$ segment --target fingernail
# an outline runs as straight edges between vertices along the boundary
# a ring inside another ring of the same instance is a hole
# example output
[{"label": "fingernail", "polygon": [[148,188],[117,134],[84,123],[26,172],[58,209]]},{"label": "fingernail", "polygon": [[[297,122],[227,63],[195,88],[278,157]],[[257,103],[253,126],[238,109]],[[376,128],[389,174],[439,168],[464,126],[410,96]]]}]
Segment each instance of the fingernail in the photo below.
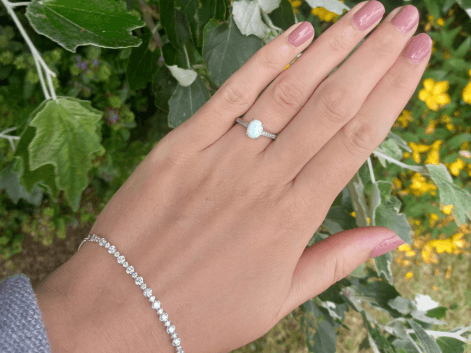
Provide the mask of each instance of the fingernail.
[{"label": "fingernail", "polygon": [[374,258],[384,254],[394,249],[395,249],[405,243],[402,239],[397,236],[394,236],[390,238],[386,240],[385,240],[379,244],[372,250],[370,254],[370,258]]},{"label": "fingernail", "polygon": [[353,18],[353,22],[358,29],[362,31],[368,28],[378,21],[382,17],[385,12],[385,7],[378,1],[372,0],[367,3],[358,11],[354,14]]},{"label": "fingernail", "polygon": [[403,53],[403,55],[409,59],[412,63],[417,64],[423,61],[423,60],[429,53],[431,49],[432,45],[432,39],[428,35],[424,33],[420,33],[420,34],[414,37],[410,40]]},{"label": "fingernail", "polygon": [[396,27],[403,33],[407,33],[416,25],[419,20],[419,12],[415,6],[409,5],[405,5],[402,9],[392,20],[392,24]]},{"label": "fingernail", "polygon": [[297,47],[304,43],[307,40],[312,37],[314,33],[314,29],[310,22],[305,21],[300,25],[292,32],[290,34],[288,38],[288,42],[294,46]]}]

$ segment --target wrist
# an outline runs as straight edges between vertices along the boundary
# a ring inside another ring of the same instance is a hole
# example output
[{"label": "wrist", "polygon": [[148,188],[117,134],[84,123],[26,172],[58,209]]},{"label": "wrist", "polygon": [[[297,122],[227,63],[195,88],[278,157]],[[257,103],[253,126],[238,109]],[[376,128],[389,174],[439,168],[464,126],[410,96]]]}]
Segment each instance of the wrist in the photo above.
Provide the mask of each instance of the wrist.
[{"label": "wrist", "polygon": [[175,350],[163,324],[140,289],[115,259],[100,248],[86,242],[74,256],[50,275],[35,290],[42,316],[53,352],[120,352],[155,350],[157,346],[161,353],[171,353]]}]

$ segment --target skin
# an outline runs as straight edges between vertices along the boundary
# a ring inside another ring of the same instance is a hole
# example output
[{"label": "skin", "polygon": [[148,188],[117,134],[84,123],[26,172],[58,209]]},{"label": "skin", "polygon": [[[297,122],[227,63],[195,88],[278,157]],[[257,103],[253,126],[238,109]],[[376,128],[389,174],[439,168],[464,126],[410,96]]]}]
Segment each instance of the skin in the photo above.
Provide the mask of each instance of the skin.
[{"label": "skin", "polygon": [[[106,239],[120,251],[153,291],[173,324],[186,352],[229,352],[263,336],[284,317],[307,300],[314,297],[367,261],[373,247],[395,234],[385,227],[365,227],[338,233],[308,248],[307,244],[324,219],[333,201],[369,156],[384,139],[417,87],[431,55],[415,65],[401,54],[416,28],[404,34],[391,24],[393,13],[366,30],[360,31],[353,25],[352,16],[365,3],[360,3],[318,38],[289,69],[282,72],[283,68],[312,42],[313,37],[297,48],[288,43],[288,36],[298,25],[292,27],[258,51],[245,65],[229,78],[209,101],[186,122],[166,135],[151,151],[111,199],[97,219],[90,232]],[[87,241],[72,258],[55,271],[35,290],[53,352],[142,352],[148,350],[166,353],[176,351],[159,317],[134,281],[105,249]],[[243,126],[233,123],[243,113],[245,122],[260,118],[266,131],[280,134],[275,141],[263,136],[256,140],[249,139]],[[336,72],[328,76],[369,32],[373,32],[367,40]]]}]

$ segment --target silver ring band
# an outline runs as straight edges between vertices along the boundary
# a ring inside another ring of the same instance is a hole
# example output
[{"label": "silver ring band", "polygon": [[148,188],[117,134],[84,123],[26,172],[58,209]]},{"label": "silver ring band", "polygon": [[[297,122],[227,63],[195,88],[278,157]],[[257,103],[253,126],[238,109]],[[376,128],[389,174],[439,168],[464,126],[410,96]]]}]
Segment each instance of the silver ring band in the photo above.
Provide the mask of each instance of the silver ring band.
[{"label": "silver ring band", "polygon": [[238,118],[237,117],[236,122],[242,125],[247,128],[247,132],[246,133],[249,138],[254,139],[258,139],[259,136],[263,136],[271,138],[274,140],[277,138],[277,135],[268,132],[263,130],[263,125],[260,121],[255,119],[248,123],[241,119],[242,118]]}]

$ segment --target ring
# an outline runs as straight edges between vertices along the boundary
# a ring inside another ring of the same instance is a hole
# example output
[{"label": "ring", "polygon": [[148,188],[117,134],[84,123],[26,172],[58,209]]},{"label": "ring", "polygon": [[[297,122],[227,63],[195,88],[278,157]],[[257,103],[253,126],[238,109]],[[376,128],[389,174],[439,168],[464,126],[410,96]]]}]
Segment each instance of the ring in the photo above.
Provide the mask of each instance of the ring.
[{"label": "ring", "polygon": [[263,125],[260,121],[255,119],[248,123],[244,121],[240,118],[236,118],[236,122],[242,125],[247,128],[247,132],[246,133],[249,138],[254,139],[258,139],[259,136],[265,136],[273,139],[274,141],[277,137],[277,135],[268,132],[263,130]]}]

